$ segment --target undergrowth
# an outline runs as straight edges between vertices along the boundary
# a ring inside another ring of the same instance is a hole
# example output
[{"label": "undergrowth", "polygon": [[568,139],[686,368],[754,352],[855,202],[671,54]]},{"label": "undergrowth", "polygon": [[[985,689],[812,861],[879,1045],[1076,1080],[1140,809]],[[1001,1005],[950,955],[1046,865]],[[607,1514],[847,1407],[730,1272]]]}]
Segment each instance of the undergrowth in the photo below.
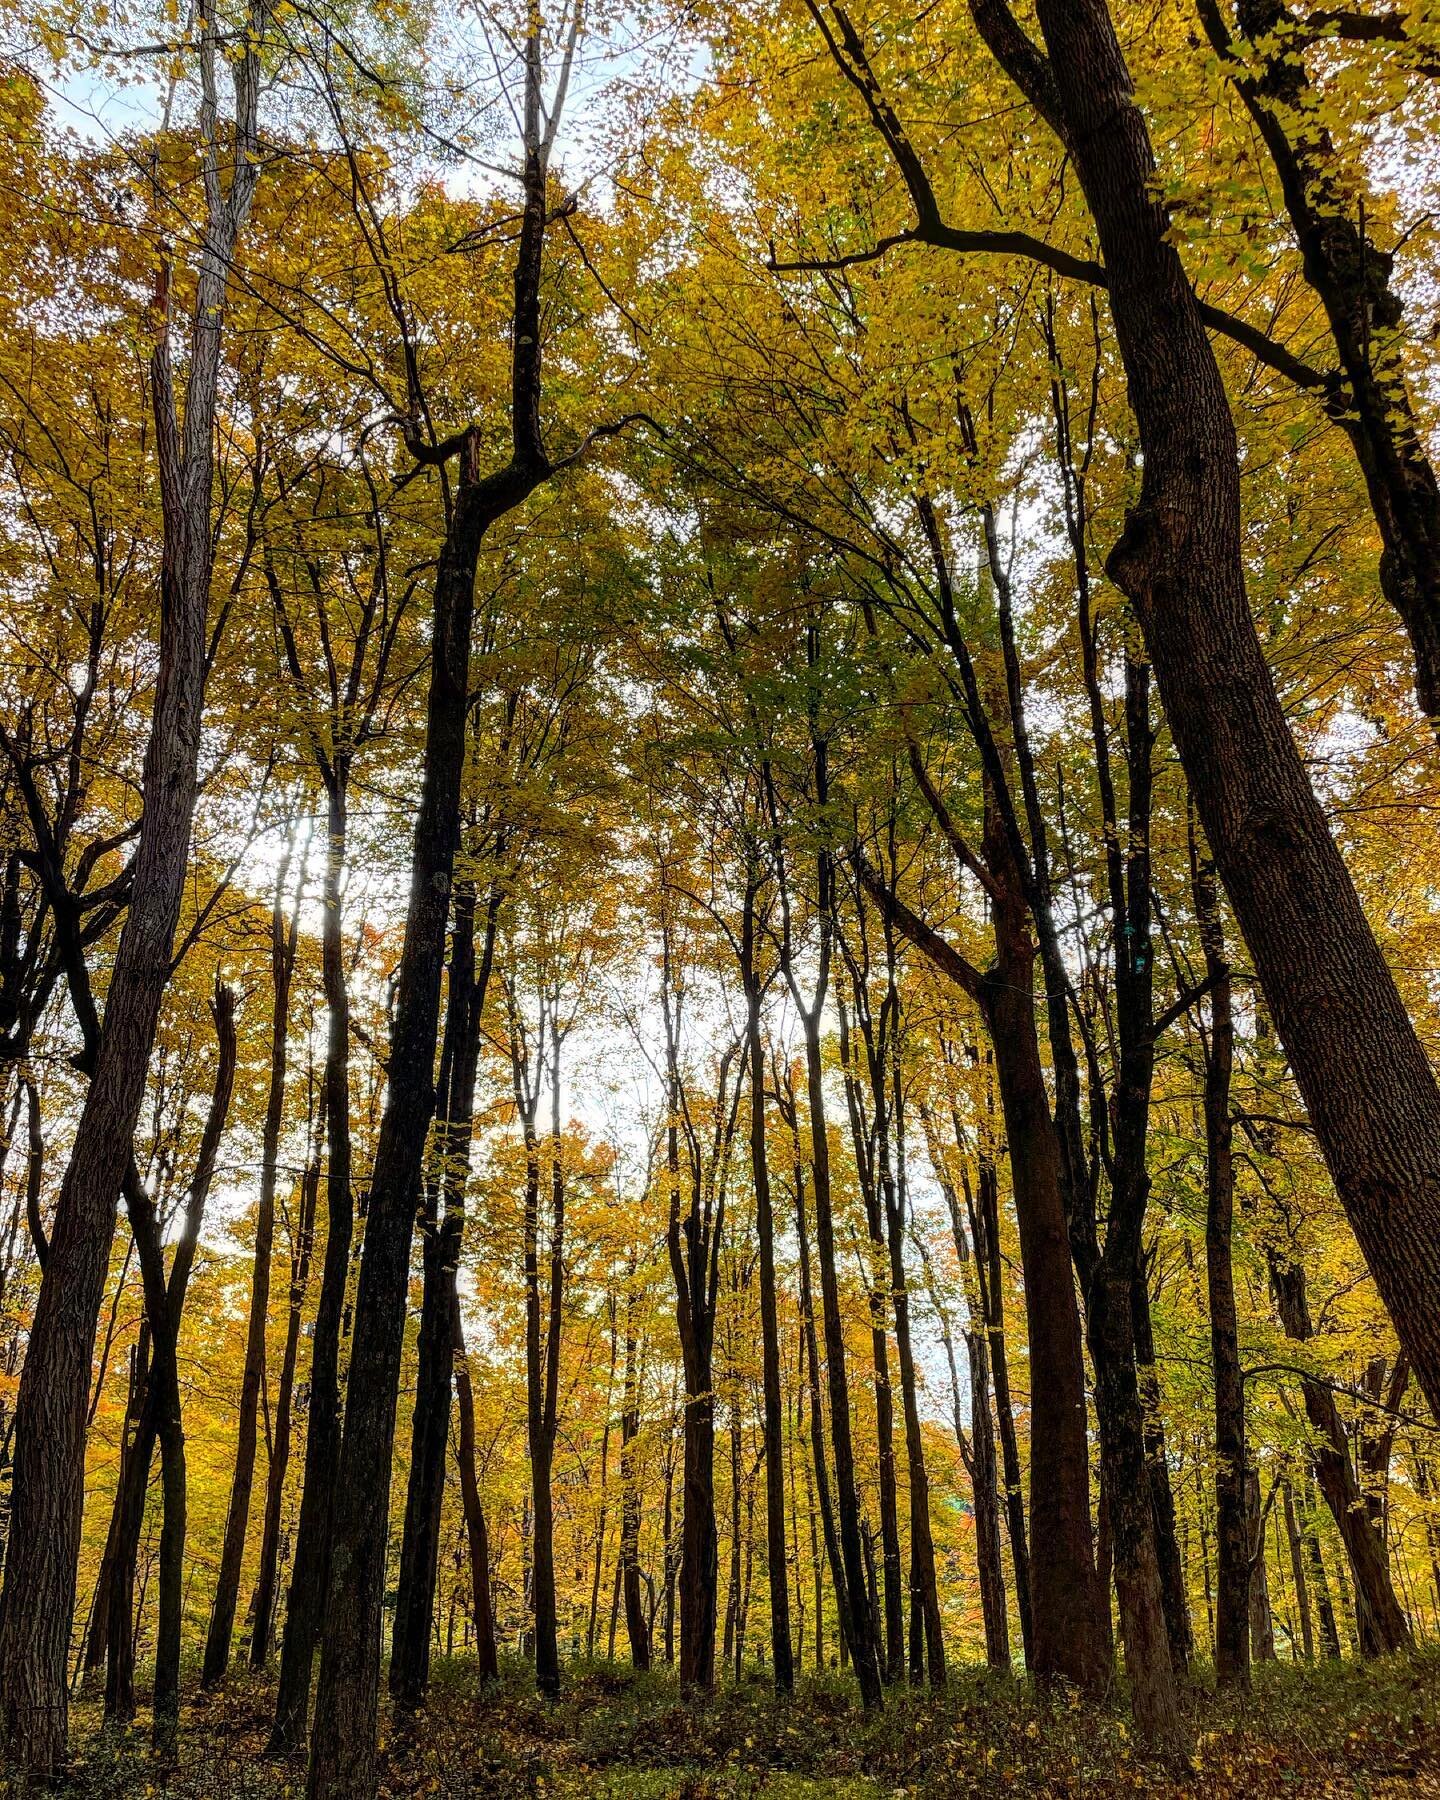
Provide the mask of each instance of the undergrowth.
[{"label": "undergrowth", "polygon": [[[759,1671],[701,1705],[682,1704],[669,1671],[636,1676],[619,1664],[572,1665],[559,1703],[540,1702],[522,1663],[507,1664],[499,1684],[478,1693],[470,1667],[459,1660],[437,1664],[428,1709],[415,1720],[382,1719],[381,1800],[435,1795],[436,1800],[854,1800],[1039,1796],[1052,1800],[1109,1800],[1136,1795],[1203,1800],[1381,1800],[1440,1796],[1440,1654],[1423,1652],[1381,1663],[1261,1668],[1250,1697],[1219,1696],[1199,1680],[1188,1698],[1196,1752],[1184,1770],[1159,1769],[1133,1740],[1120,1693],[1107,1704],[1083,1704],[1073,1695],[1038,1697],[1026,1682],[971,1670],[957,1671],[943,1695],[896,1692],[880,1714],[866,1716],[847,1680],[830,1674],[807,1677],[790,1703],[777,1703]],[[82,1698],[73,1715],[73,1768],[49,1793],[92,1800],[301,1800],[304,1767],[264,1755],[273,1693],[263,1680],[238,1678],[218,1696],[188,1695],[177,1766],[162,1769],[148,1754],[146,1717],[125,1733],[102,1730],[96,1705]],[[17,1800],[38,1790],[0,1774],[0,1793]]]}]

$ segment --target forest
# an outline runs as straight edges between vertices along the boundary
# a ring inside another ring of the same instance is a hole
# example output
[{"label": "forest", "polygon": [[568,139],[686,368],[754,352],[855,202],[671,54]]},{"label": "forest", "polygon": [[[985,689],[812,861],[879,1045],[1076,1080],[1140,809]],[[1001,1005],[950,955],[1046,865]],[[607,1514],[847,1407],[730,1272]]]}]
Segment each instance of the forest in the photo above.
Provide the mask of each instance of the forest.
[{"label": "forest", "polygon": [[895,1796],[1440,1796],[1440,13],[1424,0],[472,0],[3,0],[0,72],[0,1792],[21,1796],[889,1800]]}]

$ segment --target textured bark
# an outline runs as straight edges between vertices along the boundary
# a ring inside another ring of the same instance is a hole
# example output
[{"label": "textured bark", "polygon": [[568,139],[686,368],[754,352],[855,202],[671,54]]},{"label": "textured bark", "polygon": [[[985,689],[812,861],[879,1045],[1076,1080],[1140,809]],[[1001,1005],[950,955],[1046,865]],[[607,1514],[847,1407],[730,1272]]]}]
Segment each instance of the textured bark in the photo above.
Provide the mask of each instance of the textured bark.
[{"label": "textured bark", "polygon": [[254,1479],[260,1397],[266,1374],[266,1345],[274,1233],[277,1162],[286,1086],[290,996],[298,938],[298,910],[288,923],[283,910],[283,893],[290,860],[288,848],[281,863],[271,921],[272,1008],[269,1087],[262,1136],[262,1158],[248,1325],[236,1434],[235,1461],[214,1602],[204,1652],[201,1681],[206,1687],[219,1683],[228,1668]]},{"label": "textured bark", "polygon": [[1175,742],[1209,842],[1346,1213],[1432,1407],[1440,1408],[1440,1091],[1367,920],[1292,738],[1247,606],[1240,541],[1239,471],[1234,426],[1201,311],[1171,238],[1146,128],[1105,0],[1040,0],[1037,9],[1064,124],[1104,257],[1109,298],[1144,460],[1141,495],[1109,560],[1110,574],[1130,600],[1142,626]]},{"label": "textured bark", "polygon": [[[170,359],[167,270],[159,283],[160,330],[150,367],[163,511],[159,667],[142,779],[143,811],[127,909],[107,990],[104,1025],[61,1192],[17,1398],[10,1540],[0,1602],[0,1740],[15,1766],[46,1775],[64,1762],[68,1729],[68,1642],[74,1610],[82,1509],[86,1418],[93,1350],[117,1209],[171,960],[185,879],[196,790],[212,561],[213,434],[229,260],[247,216],[259,167],[257,150],[258,50],[251,47],[234,64],[236,111],[232,173],[224,189],[213,97],[203,108],[205,218],[192,317],[183,425],[177,420]],[[206,19],[199,49],[214,91],[218,30]],[[258,47],[264,15],[251,6],[251,42]]]},{"label": "textured bark", "polygon": [[1244,1391],[1239,1349],[1237,1311],[1232,1253],[1234,1178],[1230,1092],[1234,1041],[1230,973],[1226,957],[1213,865],[1197,841],[1191,824],[1192,894],[1209,982],[1209,1029],[1204,1038],[1204,1114],[1206,1149],[1206,1265],[1214,1387],[1216,1534],[1217,1539],[1215,1657],[1217,1683],[1245,1688],[1249,1683],[1249,1604],[1250,1566],[1244,1482],[1246,1464]]},{"label": "textured bark", "polygon": [[436,573],[424,765],[412,856],[412,884],[397,983],[386,1101],[376,1150],[360,1275],[338,1476],[321,1660],[307,1788],[310,1800],[369,1800],[374,1788],[380,1637],[392,1452],[410,1253],[426,1140],[435,1102],[434,1065],[445,935],[460,820],[475,574],[482,540],[494,521],[517,508],[550,473],[540,427],[540,286],[546,218],[546,151],[540,135],[539,46],[532,38],[527,50],[524,206],[515,265],[511,402],[512,452],[507,464],[486,477],[480,471],[481,434],[474,427],[462,435],[459,483]]},{"label": "textured bark", "polygon": [[158,1440],[162,1458],[162,1519],[157,1647],[153,1719],[156,1748],[167,1756],[173,1754],[177,1720],[183,1563],[186,1522],[185,1455],[177,1356],[178,1334],[205,1206],[234,1085],[237,1053],[233,993],[217,985],[212,1009],[217,1036],[217,1058],[210,1103],[168,1278],[165,1269],[161,1227],[154,1205],[130,1166],[124,1191],[142,1274],[151,1353],[138,1426],[124,1469],[109,1587],[105,1711],[106,1720],[127,1721],[134,1716],[135,1570],[153,1450]]},{"label": "textured bark", "polygon": [[[458,1301],[456,1279],[463,1239],[475,1088],[484,1006],[494,959],[500,895],[494,886],[485,912],[484,945],[477,970],[475,950],[475,895],[469,882],[457,886],[441,1079],[444,1106],[435,1131],[436,1166],[422,1217],[422,1294],[409,1478],[396,1593],[389,1686],[398,1707],[413,1711],[423,1703],[427,1688],[440,1544]],[[443,1197],[443,1216],[438,1211],[436,1193]]]}]

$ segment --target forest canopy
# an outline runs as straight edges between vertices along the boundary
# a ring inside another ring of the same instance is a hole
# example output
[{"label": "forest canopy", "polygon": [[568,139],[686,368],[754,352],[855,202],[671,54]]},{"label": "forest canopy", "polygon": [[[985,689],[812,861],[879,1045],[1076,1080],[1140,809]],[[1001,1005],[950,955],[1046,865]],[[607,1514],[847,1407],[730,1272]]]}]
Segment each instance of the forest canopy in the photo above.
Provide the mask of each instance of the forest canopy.
[{"label": "forest canopy", "polygon": [[176,0],[5,0],[0,49],[0,1784],[105,1793],[377,1793],[787,1794],[1353,1791],[1346,1771],[1440,1781],[1432,1641],[1440,1636],[1440,500],[1436,406],[1438,20],[1424,1],[746,0],[735,6]]}]

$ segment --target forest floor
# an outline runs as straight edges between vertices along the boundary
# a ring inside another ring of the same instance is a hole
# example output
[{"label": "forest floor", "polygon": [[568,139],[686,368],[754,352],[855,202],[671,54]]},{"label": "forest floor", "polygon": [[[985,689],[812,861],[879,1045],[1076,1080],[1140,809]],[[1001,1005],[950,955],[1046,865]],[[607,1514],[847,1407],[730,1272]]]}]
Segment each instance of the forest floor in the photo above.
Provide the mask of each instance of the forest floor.
[{"label": "forest floor", "polygon": [[[955,1673],[944,1697],[899,1694],[881,1715],[865,1718],[848,1686],[833,1676],[807,1679],[790,1705],[778,1706],[760,1678],[723,1689],[704,1707],[682,1706],[667,1673],[638,1678],[610,1665],[571,1670],[559,1705],[542,1706],[517,1664],[488,1695],[478,1695],[466,1664],[438,1664],[428,1711],[407,1729],[383,1723],[381,1799],[526,1800],[899,1800],[899,1796],[986,1800],[1017,1796],[1101,1800],[1141,1794],[1161,1800],[1270,1800],[1440,1798],[1440,1654],[1431,1651],[1377,1665],[1261,1669],[1253,1696],[1242,1704],[1197,1686],[1190,1702],[1197,1749],[1190,1770],[1166,1773],[1138,1752],[1120,1708],[1038,1700],[1024,1683],[968,1670]],[[74,1712],[75,1767],[57,1792],[81,1800],[292,1800],[304,1793],[303,1769],[264,1756],[272,1694],[262,1682],[243,1679],[215,1698],[196,1697],[185,1706],[179,1767],[164,1772],[147,1756],[145,1718],[125,1737],[100,1732],[95,1708],[83,1700]],[[0,1773],[0,1791],[10,1799],[27,1791]]]}]

